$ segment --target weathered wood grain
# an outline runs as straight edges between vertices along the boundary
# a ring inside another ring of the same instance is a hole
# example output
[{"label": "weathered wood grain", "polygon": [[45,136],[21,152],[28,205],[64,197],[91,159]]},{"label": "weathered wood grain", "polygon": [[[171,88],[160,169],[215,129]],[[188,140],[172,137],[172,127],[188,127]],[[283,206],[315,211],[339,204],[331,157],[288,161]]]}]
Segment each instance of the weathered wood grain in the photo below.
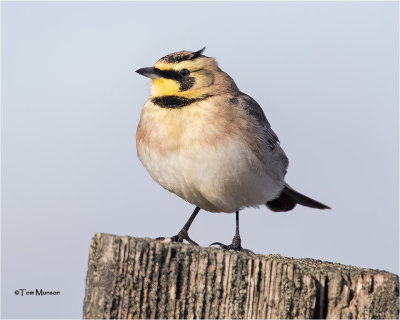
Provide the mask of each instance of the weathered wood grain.
[{"label": "weathered wood grain", "polygon": [[365,269],[308,259],[297,259],[287,258],[277,255],[249,255],[212,248],[205,248],[188,245],[104,234],[96,234],[91,243],[84,304],[84,318],[108,319],[113,318],[124,319],[137,318],[146,319],[165,318],[186,319],[197,318],[208,319],[255,318],[259,319],[268,318],[351,318],[356,319],[377,318],[398,319],[399,309],[399,287],[398,276],[384,271]]}]

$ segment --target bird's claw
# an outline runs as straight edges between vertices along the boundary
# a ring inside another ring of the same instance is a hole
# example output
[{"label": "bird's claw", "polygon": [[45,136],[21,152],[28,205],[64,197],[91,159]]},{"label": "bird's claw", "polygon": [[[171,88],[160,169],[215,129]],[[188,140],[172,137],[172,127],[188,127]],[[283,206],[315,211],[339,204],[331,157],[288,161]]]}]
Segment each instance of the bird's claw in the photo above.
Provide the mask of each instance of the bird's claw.
[{"label": "bird's claw", "polygon": [[[182,229],[177,235],[173,236],[170,238],[172,242],[178,242],[183,243],[183,240],[185,240],[191,244],[196,246],[200,246],[188,236],[188,232],[186,230]],[[164,240],[167,238],[163,237],[159,237],[155,239],[158,240]]]},{"label": "bird's claw", "polygon": [[211,244],[210,245],[210,246],[217,245],[221,246],[219,247],[226,250],[234,250],[234,251],[246,253],[250,255],[254,255],[254,252],[248,249],[243,249],[240,243],[235,243],[233,242],[232,244],[228,245],[223,244],[219,242],[215,242]]},{"label": "bird's claw", "polygon": [[219,247],[225,249],[225,250],[229,250],[233,249],[231,244],[230,246],[229,244],[229,246],[221,243],[219,242],[215,242],[211,244],[208,246],[219,245]]}]

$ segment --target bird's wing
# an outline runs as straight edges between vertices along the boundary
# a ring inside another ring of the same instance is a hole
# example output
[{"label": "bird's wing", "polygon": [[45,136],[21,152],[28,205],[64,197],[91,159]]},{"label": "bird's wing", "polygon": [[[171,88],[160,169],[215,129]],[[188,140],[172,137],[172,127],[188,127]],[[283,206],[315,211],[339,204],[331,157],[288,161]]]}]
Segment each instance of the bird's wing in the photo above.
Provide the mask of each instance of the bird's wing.
[{"label": "bird's wing", "polygon": [[267,155],[267,162],[273,161],[271,162],[276,165],[271,167],[274,175],[278,175],[282,179],[283,179],[288,167],[289,162],[287,157],[281,147],[279,139],[273,130],[262,109],[258,103],[252,98],[244,93],[241,93],[235,97],[238,99],[238,105],[251,117],[252,117],[261,128],[262,134],[262,140],[266,150],[268,150]]},{"label": "bird's wing", "polygon": [[242,92],[239,97],[239,102],[240,106],[244,109],[246,113],[255,119],[259,125],[263,127],[265,137],[268,143],[272,145],[276,145],[280,143],[279,139],[273,130],[262,109],[258,103],[254,99],[247,95]]}]

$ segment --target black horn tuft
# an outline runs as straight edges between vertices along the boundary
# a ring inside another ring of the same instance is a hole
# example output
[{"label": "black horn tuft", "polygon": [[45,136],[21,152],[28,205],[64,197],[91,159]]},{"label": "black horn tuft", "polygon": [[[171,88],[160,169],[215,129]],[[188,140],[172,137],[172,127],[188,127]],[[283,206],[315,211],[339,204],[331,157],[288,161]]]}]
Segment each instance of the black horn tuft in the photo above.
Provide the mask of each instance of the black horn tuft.
[{"label": "black horn tuft", "polygon": [[201,56],[203,52],[206,48],[205,45],[203,48],[193,53],[193,55],[192,59],[195,59]]}]

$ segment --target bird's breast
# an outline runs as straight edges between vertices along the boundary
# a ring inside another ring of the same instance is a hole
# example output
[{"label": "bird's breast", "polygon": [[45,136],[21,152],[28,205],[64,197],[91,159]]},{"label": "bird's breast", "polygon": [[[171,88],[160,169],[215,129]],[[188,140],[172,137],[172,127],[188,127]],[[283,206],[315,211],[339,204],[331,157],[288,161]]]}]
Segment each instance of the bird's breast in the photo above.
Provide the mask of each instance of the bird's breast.
[{"label": "bird's breast", "polygon": [[188,107],[177,109],[170,109],[160,108],[148,101],[143,109],[137,132],[137,148],[139,158],[154,180],[170,191],[190,202],[208,211],[218,211],[233,212],[241,207],[258,205],[266,201],[267,197],[275,197],[279,190],[273,182],[273,187],[263,169],[263,165],[246,138],[250,130],[246,121],[240,114],[234,114],[235,110],[226,110],[226,106],[220,106],[216,103],[196,103]]},{"label": "bird's breast", "polygon": [[143,108],[140,121],[137,132],[137,144],[151,146],[152,152],[160,154],[167,154],[173,152],[220,145],[245,132],[246,123],[235,111],[211,102],[211,98],[198,102],[196,102],[188,106],[176,109],[161,108],[148,101]]}]

